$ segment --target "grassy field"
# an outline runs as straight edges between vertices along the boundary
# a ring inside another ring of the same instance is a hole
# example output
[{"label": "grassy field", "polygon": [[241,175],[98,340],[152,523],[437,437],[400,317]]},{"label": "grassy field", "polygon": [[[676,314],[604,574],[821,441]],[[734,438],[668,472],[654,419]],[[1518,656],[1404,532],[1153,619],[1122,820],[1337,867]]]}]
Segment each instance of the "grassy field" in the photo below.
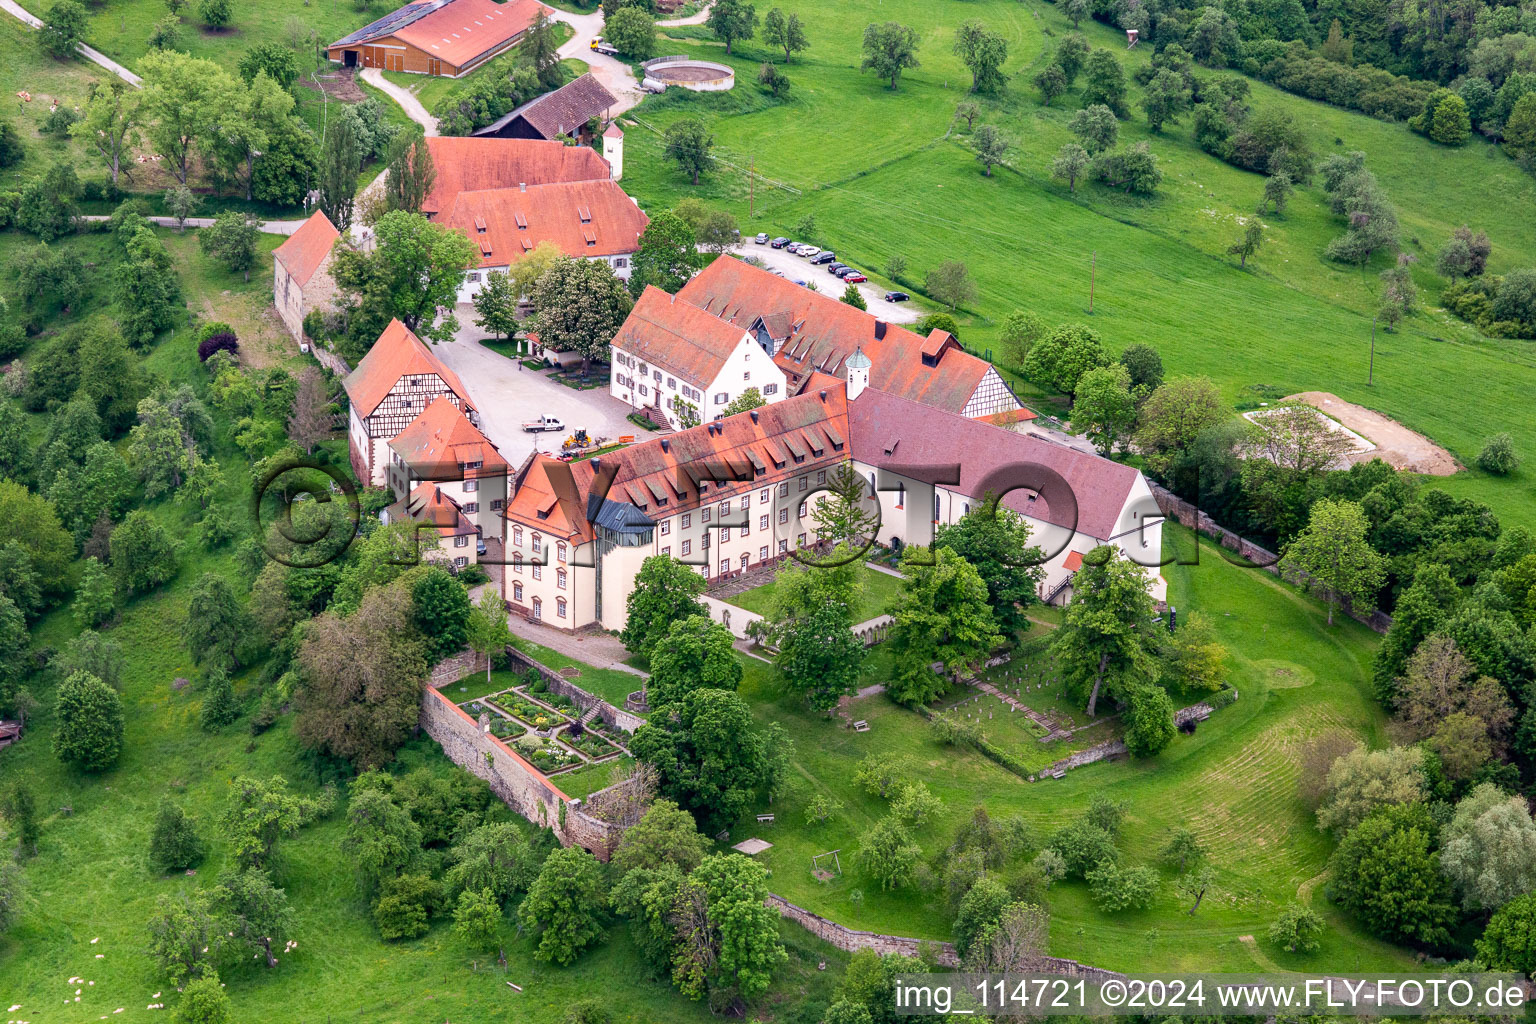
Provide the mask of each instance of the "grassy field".
[{"label": "grassy field", "polygon": [[[39,132],[53,102],[72,108],[85,103],[91,83],[107,78],[105,71],[83,61],[54,61],[39,49],[36,33],[6,13],[0,19],[0,51],[7,56],[0,63],[0,118],[16,126],[25,146],[24,160],[0,173],[0,187],[13,190],[22,180],[43,173],[55,162],[69,163],[81,170],[97,161],[94,151],[85,141]],[[17,94],[24,91],[32,95],[30,103],[22,100]]]},{"label": "grassy field", "polygon": [[[1296,798],[1297,752],[1308,736],[1334,726],[1378,741],[1383,719],[1369,692],[1370,659],[1378,639],[1353,621],[1326,628],[1321,608],[1265,572],[1238,570],[1206,548],[1198,565],[1166,567],[1171,599],[1182,610],[1208,613],[1233,655],[1231,679],[1241,698],[1153,760],[1106,762],[1070,772],[1063,780],[1029,783],[968,750],[940,746],[921,717],[878,696],[856,700],[850,713],[871,723],[869,732],[855,733],[781,695],[772,669],[746,658],[743,688],[762,720],[783,723],[797,744],[792,793],[774,804],[779,823],[762,831],[749,819],[732,831],[731,843],[759,833],[776,845],[761,856],[774,872],[773,888],[793,901],[857,928],[945,939],[950,928],[940,900],[916,889],[884,894],[853,866],[859,835],[886,811],[886,802],[857,790],[851,781],[859,759],[874,752],[900,753],[946,806],[938,820],[917,833],[927,855],[937,854],[973,807],[983,804],[994,817],[1017,813],[1028,822],[1036,844],[1084,810],[1095,793],[1127,803],[1122,849],[1132,863],[1152,862],[1171,829],[1188,825],[1207,846],[1219,873],[1219,892],[1190,918],[1167,883],[1154,908],[1110,917],[1096,910],[1081,882],[1052,888],[1051,952],[1112,968],[1255,970],[1260,964],[1240,936],[1257,936],[1259,952],[1291,970],[1326,964],[1338,969],[1403,967],[1409,955],[1364,935],[1322,900],[1317,883],[1331,845]],[[1263,938],[1270,919],[1299,894],[1330,921],[1324,949],[1311,958],[1287,955]],[[844,875],[824,885],[810,875],[811,855],[839,849]],[[843,804],[832,820],[818,827],[803,824],[804,807],[818,793]],[[1168,540],[1188,548],[1192,534],[1170,526]]]},{"label": "grassy field", "polygon": [[[901,582],[899,578],[866,566],[860,566],[858,599],[853,611],[853,622],[860,623],[885,613],[900,591]],[[772,581],[723,599],[728,603],[765,616],[771,610],[777,581]]]},{"label": "grassy field", "polygon": [[[703,95],[672,90],[632,111],[639,129],[626,129],[625,187],[648,208],[664,208],[686,194],[724,205],[739,215],[743,232],[793,233],[803,216],[815,217],[815,240],[877,276],[890,256],[904,256],[910,267],[896,284],[917,290],[927,270],[945,259],[967,262],[980,295],[962,317],[962,342],[986,353],[1002,315],[1023,306],[1053,321],[1087,320],[1114,350],[1137,341],[1157,346],[1170,373],[1209,373],[1235,402],[1249,385],[1330,390],[1422,430],[1469,463],[1488,434],[1508,429],[1522,449],[1536,456],[1536,419],[1517,412],[1536,383],[1536,349],[1528,342],[1489,340],[1435,308],[1434,252],[1457,224],[1486,227],[1495,242],[1490,268],[1500,272],[1529,262],[1536,249],[1536,181],[1483,141],[1448,150],[1395,125],[1292,96],[1254,81],[1252,106],[1292,112],[1318,155],[1361,149],[1399,211],[1405,250],[1414,254],[1427,308],[1394,334],[1377,336],[1375,385],[1366,386],[1371,326],[1385,254],[1362,270],[1325,262],[1321,250],[1341,229],[1316,185],[1298,192],[1284,217],[1265,216],[1266,244],[1245,272],[1225,253],[1259,200],[1263,178],[1223,164],[1194,147],[1189,119],[1152,136],[1139,109],[1140,88],[1130,83],[1133,118],[1120,125],[1123,144],[1149,138],[1166,178],[1157,196],[1137,199],[1090,184],[1073,195],[1049,177],[1049,160],[1070,135],[1065,124],[1081,103],[1076,92],[1043,109],[1029,81],[1069,25],[1053,5],[977,0],[960,11],[906,0],[866,0],[830,7],[790,0],[806,24],[812,47],[786,69],[795,83],[787,99],[772,101],[754,84],[756,66],[771,54],[759,43],[741,43],[730,59],[702,28],[668,29],[661,48],[726,61],[736,67],[738,86],[729,93]],[[952,116],[970,78],[949,50],[956,22],[980,18],[1009,41],[1007,96],[981,99],[982,122],[996,124],[1014,140],[1007,166],[984,178]],[[922,67],[904,74],[898,93],[857,70],[863,26],[888,18],[917,28]],[[663,157],[660,130],[688,114],[707,119],[721,164],[695,188]],[[1490,502],[1508,522],[1536,523],[1536,469],[1501,480],[1473,471],[1439,483],[1451,491]],[[1085,22],[1091,43],[1115,51],[1129,72],[1149,58],[1146,49],[1124,52],[1123,36]],[[749,166],[761,175],[749,190]]]},{"label": "grassy field", "polygon": [[574,669],[580,674],[566,677],[575,685],[621,708],[629,693],[640,689],[643,680],[635,674],[621,670],[595,667],[518,636],[513,636],[512,645],[553,670]]}]

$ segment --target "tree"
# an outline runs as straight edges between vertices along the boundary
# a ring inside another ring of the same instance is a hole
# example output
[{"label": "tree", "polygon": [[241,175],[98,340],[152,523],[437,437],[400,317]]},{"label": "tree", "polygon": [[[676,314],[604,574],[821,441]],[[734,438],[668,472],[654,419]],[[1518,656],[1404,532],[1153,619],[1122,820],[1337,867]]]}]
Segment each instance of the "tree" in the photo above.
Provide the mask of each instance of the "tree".
[{"label": "tree", "polygon": [[787,94],[791,86],[791,81],[788,75],[784,74],[776,65],[770,62],[765,62],[761,65],[757,79],[759,83],[764,85],[775,98],[779,98]]},{"label": "tree", "polygon": [[1510,114],[1505,124],[1503,135],[1507,148],[1518,154],[1527,154],[1536,150],[1536,92],[1526,92],[1514,103]]},{"label": "tree", "polygon": [[57,593],[65,589],[68,576],[67,567],[72,557],[72,541],[60,524],[52,504],[15,481],[0,479],[0,548],[13,541],[29,556],[44,592]]},{"label": "tree", "polygon": [[1107,50],[1094,50],[1086,56],[1083,66],[1085,81],[1082,97],[1085,108],[1097,105],[1103,105],[1112,111],[1117,117],[1126,114],[1126,83],[1123,69],[1117,58]]},{"label": "tree", "polygon": [[280,775],[264,780],[242,775],[232,781],[229,804],[221,821],[224,836],[231,846],[235,861],[241,870],[253,868],[269,869],[274,862],[277,845],[282,839],[294,836],[312,811],[301,799],[288,793],[286,780]]},{"label": "tree", "polygon": [[1050,106],[1054,99],[1066,93],[1069,87],[1066,76],[1060,65],[1056,63],[1051,63],[1034,76],[1033,83],[1041,93],[1043,105]]},{"label": "tree", "polygon": [[[216,130],[219,116],[230,107],[235,87],[229,75],[216,63],[169,50],[147,53],[136,67],[143,79],[140,117],[150,143],[166,157],[178,182],[187,184],[193,154]],[[355,188],[356,168],[348,187]]]},{"label": "tree", "polygon": [[1084,371],[1078,381],[1072,413],[1073,427],[1093,442],[1102,455],[1109,455],[1117,443],[1129,436],[1136,419],[1136,404],[1131,392],[1131,377],[1125,366],[1116,363]]},{"label": "tree", "polygon": [[792,12],[786,16],[780,8],[774,6],[763,19],[762,36],[763,42],[784,51],[786,65],[791,61],[793,53],[807,49],[809,45],[798,14]]},{"label": "tree", "polygon": [[650,656],[651,675],[648,684],[648,701],[656,707],[676,703],[692,690],[703,688],[734,691],[742,678],[742,668],[735,655],[733,636],[727,628],[703,615],[695,615],[673,623],[652,649]]},{"label": "tree", "polygon": [[357,176],[364,158],[361,144],[357,134],[356,120],[352,118],[339,117],[327,122],[321,144],[318,186],[320,207],[340,232],[347,232],[351,224],[355,202]]},{"label": "tree", "polygon": [[411,587],[412,622],[423,638],[428,658],[434,662],[463,650],[467,641],[467,625],[471,606],[466,589],[454,576],[442,568],[434,566],[425,569]]},{"label": "tree", "polygon": [[25,891],[20,871],[15,864],[0,864],[0,934],[4,934],[16,921],[20,916],[25,897]]},{"label": "tree", "polygon": [[213,733],[234,722],[239,716],[240,711],[227,673],[223,668],[215,667],[208,670],[200,716],[200,725],[204,731]]},{"label": "tree", "polygon": [[149,865],[156,874],[163,875],[197,866],[207,854],[206,844],[196,830],[194,822],[180,806],[167,799],[159,805],[152,830],[148,854]]},{"label": "tree", "polygon": [[511,337],[517,333],[519,320],[517,316],[520,298],[513,286],[510,274],[491,272],[486,274],[484,286],[472,299],[475,310],[479,315],[474,323],[489,332],[499,341],[503,336]]},{"label": "tree", "polygon": [[213,573],[205,573],[194,586],[191,593],[183,636],[196,664],[227,671],[239,664],[238,653],[246,632],[247,620],[226,578]]},{"label": "tree", "polygon": [[1161,752],[1171,743],[1177,732],[1174,720],[1174,706],[1166,691],[1160,685],[1142,684],[1128,688],[1127,697],[1125,742],[1130,753],[1137,757],[1151,757]]},{"label": "tree", "polygon": [[669,556],[659,555],[646,558],[635,578],[632,590],[626,600],[626,625],[619,635],[620,640],[629,651],[649,657],[657,645],[675,623],[696,616],[708,617],[707,609],[697,599],[704,591],[706,581],[695,569]]},{"label": "tree", "polygon": [[200,200],[185,184],[178,184],[166,190],[163,196],[163,202],[169,214],[175,219],[178,233],[183,233],[186,221],[198,208]]},{"label": "tree", "polygon": [[986,25],[978,20],[971,20],[960,25],[956,32],[953,52],[972,73],[973,77],[971,92],[998,92],[1006,85],[1006,79],[1001,70],[1007,56],[1007,41],[1002,35],[988,31]]},{"label": "tree", "polygon": [[975,963],[971,954],[974,947],[984,945],[989,934],[996,926],[1011,899],[1008,889],[997,879],[984,877],[975,882],[961,899],[952,928],[955,949],[964,964]]},{"label": "tree", "polygon": [[[826,490],[810,511],[818,535],[836,545],[843,545],[852,551],[859,548],[878,531],[880,520],[878,504],[873,494],[866,496],[867,481],[849,462],[843,462],[829,474]],[[874,506],[872,511],[866,509],[866,501]]]},{"label": "tree", "polygon": [[1514,898],[1493,914],[1480,938],[1476,942],[1477,959],[1486,969],[1513,971],[1526,974],[1536,971],[1536,893],[1527,893]]},{"label": "tree", "polygon": [[114,587],[110,575],[97,558],[91,557],[86,559],[85,566],[71,609],[77,625],[83,628],[95,628],[112,615],[115,610]]},{"label": "tree", "polygon": [[984,124],[977,128],[972,139],[978,161],[983,163],[985,175],[990,178],[992,165],[1003,163],[1010,147],[1010,141],[994,126]]},{"label": "tree", "polygon": [[1343,835],[1381,807],[1422,802],[1425,796],[1425,783],[1421,767],[1423,754],[1415,748],[1394,747],[1378,751],[1367,751],[1362,745],[1336,759],[1328,769],[1323,799],[1317,811],[1318,827]]},{"label": "tree", "polygon": [[1394,266],[1388,268],[1381,273],[1382,289],[1379,317],[1387,331],[1394,331],[1401,320],[1413,312],[1417,297],[1417,288],[1412,278],[1410,268],[1413,258],[1409,253],[1400,253]]},{"label": "tree", "polygon": [[124,156],[137,145],[140,108],[139,91],[128,87],[121,79],[113,77],[105,83],[93,82],[88,93],[88,99],[82,116],[69,126],[72,137],[87,139],[107,164],[112,185],[117,187]]},{"label": "tree", "polygon": [[1143,141],[1119,149],[1101,154],[1094,162],[1092,170],[1098,180],[1111,187],[1123,188],[1124,193],[1152,194],[1162,180],[1162,174],[1147,142]]},{"label": "tree", "polygon": [[297,716],[294,732],[303,746],[349,760],[361,768],[386,764],[417,726],[420,681],[427,675],[428,661],[412,624],[412,601],[402,584],[369,588],[356,612],[344,618],[331,611],[307,624],[298,654],[304,680],[296,694]]},{"label": "tree", "polygon": [[379,788],[369,787],[355,791],[350,798],[346,811],[347,824],[341,847],[356,872],[361,890],[369,897],[378,894],[386,883],[408,872],[421,853],[422,831],[408,811],[398,803],[392,795]]},{"label": "tree", "polygon": [[431,193],[436,180],[436,171],[431,152],[421,134],[399,133],[392,142],[386,172],[385,191],[386,201],[390,210],[401,210],[412,213],[419,213],[425,200]]},{"label": "tree", "polygon": [[545,12],[540,11],[529,29],[521,45],[520,57],[526,64],[534,69],[540,86],[545,90],[557,89],[563,82],[563,73],[558,52],[559,42],[556,37],[553,23]]},{"label": "tree", "polygon": [[186,985],[173,1015],[173,1024],[229,1024],[230,1018],[229,1000],[217,973],[213,972],[193,980]]},{"label": "tree", "polygon": [[635,732],[630,746],[637,760],[651,764],[659,774],[661,793],[695,815],[707,832],[735,821],[749,807],[760,788],[771,788],[775,769],[774,754],[782,754],[788,739],[774,731],[756,728],[748,705],[737,694],[724,690],[694,689],[670,708],[670,714],[654,716]]},{"label": "tree", "polygon": [[1291,194],[1294,190],[1291,177],[1286,171],[1278,170],[1271,174],[1266,180],[1262,199],[1258,212],[1266,212],[1272,206],[1276,216],[1282,216]]},{"label": "tree", "polygon": [[1458,804],[1451,820],[1441,832],[1441,867],[1462,893],[1464,906],[1470,910],[1493,911],[1536,887],[1536,826],[1523,799],[1509,795],[1491,783],[1482,783]]},{"label": "tree", "polygon": [[1327,623],[1332,626],[1334,607],[1346,600],[1359,610],[1367,610],[1385,575],[1382,558],[1369,545],[1366,536],[1369,525],[1360,504],[1347,501],[1335,501],[1324,498],[1312,506],[1307,528],[1286,544],[1279,565],[1281,572],[1300,583],[1305,589],[1322,592],[1328,610]]},{"label": "tree", "polygon": [[974,567],[948,547],[933,548],[931,555],[913,555],[913,549],[903,549],[902,570],[906,578],[891,611],[893,618],[890,642],[895,653],[896,675],[887,690],[896,701],[913,706],[927,703],[945,689],[948,682],[931,668],[937,662],[945,673],[953,675],[981,661],[1001,640],[988,601],[987,586]]},{"label": "tree", "polygon": [[883,799],[890,798],[905,788],[911,777],[911,767],[906,760],[891,754],[871,754],[860,760],[855,770],[854,783],[872,795],[877,795]]},{"label": "tree", "polygon": [[1335,901],[1355,914],[1372,933],[1394,941],[1436,945],[1448,939],[1448,927],[1457,919],[1448,881],[1440,869],[1439,854],[1433,852],[1435,826],[1422,804],[1384,808],[1365,819],[1345,836],[1330,861],[1332,876],[1330,891]]},{"label": "tree", "polygon": [[1022,367],[1023,374],[1036,382],[1053,387],[1075,399],[1079,383],[1089,370],[1108,365],[1110,361],[1098,334],[1084,325],[1073,324],[1057,327],[1031,346]]},{"label": "tree", "polygon": [[1070,192],[1075,193],[1075,187],[1078,180],[1087,172],[1090,162],[1089,153],[1081,146],[1071,142],[1061,147],[1052,163],[1051,172],[1054,178],[1067,180]]},{"label": "tree", "polygon": [[1180,626],[1168,639],[1165,652],[1167,669],[1173,680],[1187,692],[1208,693],[1220,690],[1226,680],[1228,656],[1227,648],[1217,641],[1214,628],[1209,618],[1203,612],[1194,612],[1185,618]]},{"label": "tree", "polygon": [[479,263],[479,250],[467,236],[447,226],[432,223],[419,214],[397,210],[384,214],[375,225],[376,245],[370,253],[346,246],[337,249],[333,272],[337,284],[379,318],[397,318],[409,329],[430,343],[450,342],[460,326],[452,311],[466,271]]},{"label": "tree", "polygon": [[1320,949],[1320,939],[1325,927],[1323,919],[1309,908],[1298,903],[1292,903],[1283,909],[1268,931],[1268,939],[1288,952],[1313,953]]},{"label": "tree", "polygon": [[905,825],[893,814],[879,820],[861,835],[855,860],[861,870],[878,883],[883,891],[902,888],[912,883],[922,852]]},{"label": "tree", "polygon": [[583,376],[587,374],[594,359],[606,359],[611,341],[629,313],[633,303],[622,282],[605,261],[567,258],[557,262],[540,278],[531,295],[531,304],[541,344],[549,351],[573,351],[581,357]]},{"label": "tree", "polygon": [[[697,186],[701,174],[712,169],[715,163],[712,154],[714,139],[700,118],[686,117],[678,120],[668,127],[665,133],[665,157],[676,161],[681,169],[690,176],[693,185]],[[712,10],[712,15],[719,7],[718,3]]]},{"label": "tree", "polygon": [[1153,614],[1146,570],[1110,549],[1100,547],[1088,553],[1073,580],[1074,597],[1057,637],[1055,648],[1069,692],[1086,701],[1087,715],[1094,716],[1101,691],[1116,699],[1128,698],[1133,687],[1149,682],[1154,670],[1149,649]]},{"label": "tree", "polygon": [[586,948],[604,935],[600,915],[606,903],[601,866],[594,856],[577,846],[551,852],[519,909],[519,919],[528,927],[542,933],[535,955],[538,960],[567,966]]},{"label": "tree", "polygon": [[768,990],[774,970],[789,958],[778,937],[778,915],[768,904],[767,870],[741,854],[728,853],[708,856],[685,880],[679,891],[673,915],[679,941],[674,957],[674,979],[682,992],[695,998],[707,991],[712,1005],[728,1005],[737,1000],[752,1001]]},{"label": "tree", "polygon": [[502,920],[502,908],[490,890],[477,890],[465,890],[459,896],[453,915],[455,933],[467,944],[476,950],[485,951],[495,948]]},{"label": "tree", "polygon": [[632,259],[632,273],[629,284],[632,293],[638,295],[649,284],[675,294],[699,270],[700,262],[694,229],[675,211],[663,211],[652,219],[640,236],[638,250]]},{"label": "tree", "polygon": [[1247,220],[1243,236],[1239,241],[1228,248],[1228,255],[1238,255],[1240,259],[1240,268],[1245,269],[1247,258],[1254,255],[1261,246],[1263,238],[1263,225],[1257,216],[1250,216]]},{"label": "tree", "polygon": [[460,838],[449,851],[446,880],[449,892],[490,891],[501,906],[506,904],[518,894],[526,891],[536,878],[545,850],[541,843],[525,840],[519,827],[509,822],[480,825]]},{"label": "tree", "polygon": [[641,7],[625,6],[604,21],[604,31],[607,39],[621,53],[636,59],[646,59],[653,55],[656,47],[656,28],[654,18]]},{"label": "tree", "polygon": [[232,946],[240,946],[252,954],[253,959],[261,959],[269,969],[277,966],[278,960],[273,950],[290,930],[293,918],[285,890],[274,885],[270,873],[258,868],[251,868],[241,871],[227,871],[221,875],[211,895],[212,908],[226,931],[226,937]]},{"label": "tree", "polygon": [[1507,476],[1517,468],[1520,462],[1519,456],[1515,449],[1511,436],[1506,432],[1500,432],[1489,437],[1485,442],[1477,457],[1477,464],[1480,469],[1498,476]]},{"label": "tree", "polygon": [[286,423],[288,438],[310,455],[317,444],[331,436],[335,426],[336,418],[323,375],[314,367],[307,367],[298,375],[298,385],[293,397],[292,410]]},{"label": "tree", "polygon": [[485,588],[482,593],[481,598],[471,610],[466,623],[466,640],[471,649],[486,659],[487,682],[490,681],[492,667],[497,655],[502,653],[511,642],[511,634],[508,624],[505,602],[494,588]]},{"label": "tree", "polygon": [[958,260],[945,260],[925,274],[924,287],[930,296],[954,310],[960,305],[974,300],[978,291],[965,263]]},{"label": "tree", "polygon": [[39,831],[36,808],[36,799],[31,789],[22,781],[13,781],[0,797],[0,816],[6,820],[17,843],[16,858],[21,859],[36,854]]},{"label": "tree", "polygon": [[831,710],[841,698],[856,693],[865,652],[863,642],[854,635],[847,606],[829,603],[812,610],[808,615],[791,619],[778,630],[777,641],[779,652],[776,662],[789,685],[803,694],[812,710]]},{"label": "tree", "polygon": [[1147,116],[1149,128],[1154,132],[1160,132],[1164,124],[1178,123],[1180,116],[1189,109],[1191,100],[1190,88],[1183,74],[1166,68],[1159,71],[1145,87],[1143,106]]},{"label": "tree", "polygon": [[135,509],[111,534],[111,561],[120,583],[130,593],[148,591],[169,580],[177,570],[177,558],[175,545],[162,526],[145,511]]},{"label": "tree", "polygon": [[671,801],[663,799],[653,803],[636,824],[625,830],[611,860],[614,872],[620,876],[638,868],[657,869],[669,864],[677,867],[685,874],[697,868],[708,852],[708,840],[698,831],[692,815]]},{"label": "tree", "polygon": [[221,30],[232,22],[232,9],[231,0],[199,0],[199,15],[207,26],[215,30]]},{"label": "tree", "polygon": [[1074,31],[1064,37],[1057,48],[1055,62],[1063,71],[1069,89],[1074,85],[1079,72],[1083,67],[1090,52],[1090,47],[1085,37]]},{"label": "tree", "polygon": [[400,875],[387,880],[383,885],[380,896],[373,906],[373,917],[381,938],[385,941],[416,938],[426,934],[430,927],[430,919],[439,909],[442,897],[441,886],[427,874]]},{"label": "tree", "polygon": [[1476,719],[1487,734],[1501,739],[1513,721],[1514,712],[1503,686],[1495,679],[1479,674],[1452,638],[1436,633],[1424,640],[1407,662],[1404,675],[1395,681],[1396,707],[1399,718],[1417,739],[1429,737],[1455,714],[1466,714]]},{"label": "tree", "polygon": [[1063,10],[1067,17],[1072,21],[1074,30],[1078,29],[1083,18],[1090,16],[1091,8],[1087,0],[1064,0]]},{"label": "tree", "polygon": [[1228,419],[1229,413],[1214,382],[1206,377],[1178,377],[1170,379],[1155,390],[1143,406],[1135,442],[1138,449],[1144,453],[1151,468],[1160,475],[1166,475],[1201,432]]},{"label": "tree", "polygon": [[862,43],[864,55],[860,70],[872,70],[881,78],[889,81],[891,90],[896,90],[902,71],[921,66],[916,54],[917,38],[914,29],[891,21],[877,24],[873,23],[866,27]]},{"label": "tree", "polygon": [[1068,126],[1092,157],[1112,149],[1118,140],[1118,121],[1112,109],[1104,104],[1092,104],[1075,113]]},{"label": "tree", "polygon": [[173,326],[183,307],[174,261],[163,244],[147,226],[140,226],[124,244],[125,257],[116,267],[115,293],[123,335],[139,350],[148,349],[159,332]]},{"label": "tree", "polygon": [[285,90],[290,89],[299,74],[299,62],[294,50],[285,45],[275,42],[262,42],[246,50],[237,63],[237,71],[246,84],[250,85],[259,74],[265,74],[276,84]]},{"label": "tree", "polygon": [[731,55],[733,43],[738,40],[751,39],[757,29],[758,21],[754,5],[737,0],[714,0],[705,22],[716,38],[724,42],[726,56]]},{"label": "tree", "polygon": [[213,962],[222,955],[227,944],[227,929],[221,928],[212,911],[210,893],[205,890],[193,890],[179,895],[162,894],[157,898],[155,908],[147,923],[149,936],[148,953],[159,971],[175,985],[182,986],[189,980],[201,978],[211,972]]},{"label": "tree", "polygon": [[1159,880],[1155,870],[1145,866],[1125,867],[1113,860],[1104,860],[1086,873],[1085,880],[1089,883],[1091,896],[1101,911],[1112,914],[1124,910],[1139,910],[1149,907],[1156,895]]},{"label": "tree", "polygon": [[999,631],[1006,637],[1028,627],[1027,608],[1038,601],[1037,587],[1044,576],[1043,566],[1046,559],[1039,546],[1030,544],[1032,531],[1024,517],[1017,512],[1003,506],[999,494],[986,494],[980,503],[954,523],[940,525],[935,533],[934,546],[951,550],[973,567],[987,587],[987,600]]},{"label": "tree", "polygon": [[1471,135],[1471,121],[1466,102],[1458,95],[1451,93],[1442,98],[1435,107],[1427,133],[1432,140],[1443,145],[1454,146],[1464,145]]},{"label": "tree", "polygon": [[72,57],[83,38],[87,17],[85,8],[75,0],[55,0],[45,16],[38,37],[40,45],[45,53],[57,61]]},{"label": "tree", "polygon": [[1174,831],[1160,853],[1160,858],[1182,875],[1190,868],[1201,862],[1206,856],[1206,851],[1193,832],[1184,826]]},{"label": "tree", "polygon": [[967,130],[973,129],[976,121],[981,115],[980,106],[974,101],[966,100],[957,104],[954,117],[955,122],[964,120]]},{"label": "tree", "polygon": [[59,685],[55,711],[59,723],[54,739],[54,752],[63,763],[87,772],[103,771],[116,763],[121,752],[124,729],[124,716],[121,699],[117,692],[96,677],[84,672],[75,672]]},{"label": "tree", "polygon": [[[706,252],[719,256],[731,251],[740,243],[740,233],[736,220],[728,211],[717,209],[710,209],[694,227],[698,246]],[[787,81],[783,85],[788,88]]]}]

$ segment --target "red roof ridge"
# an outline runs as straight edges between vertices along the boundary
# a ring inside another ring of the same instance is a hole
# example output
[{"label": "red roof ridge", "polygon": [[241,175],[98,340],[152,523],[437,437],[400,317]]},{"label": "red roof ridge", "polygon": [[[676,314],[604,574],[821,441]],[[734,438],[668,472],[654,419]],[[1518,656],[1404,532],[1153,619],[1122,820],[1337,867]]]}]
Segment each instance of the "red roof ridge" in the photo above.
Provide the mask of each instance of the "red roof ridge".
[{"label": "red roof ridge", "polygon": [[398,319],[392,319],[371,348],[342,384],[359,416],[365,418],[371,415],[402,376],[413,373],[434,373],[461,399],[467,409],[475,408],[460,378],[430,351],[424,343]]},{"label": "red roof ridge", "polygon": [[322,210],[317,210],[281,244],[274,250],[274,258],[286,268],[291,278],[297,282],[301,288],[307,285],[330,253],[335,243],[342,236]]}]

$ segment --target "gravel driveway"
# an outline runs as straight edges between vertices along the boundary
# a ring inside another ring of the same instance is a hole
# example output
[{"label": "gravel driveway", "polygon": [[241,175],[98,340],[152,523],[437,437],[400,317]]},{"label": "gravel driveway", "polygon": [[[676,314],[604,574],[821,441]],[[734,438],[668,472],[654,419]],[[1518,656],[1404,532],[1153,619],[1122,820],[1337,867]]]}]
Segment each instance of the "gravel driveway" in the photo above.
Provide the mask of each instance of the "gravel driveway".
[{"label": "gravel driveway", "polygon": [[[486,334],[473,324],[474,309],[464,305],[456,312],[463,326],[452,343],[435,346],[435,353],[460,376],[481,415],[481,428],[515,469],[534,449],[557,455],[564,439],[574,430],[584,428],[593,436],[647,435],[645,431],[626,420],[630,407],[611,396],[605,388],[579,391],[549,380],[544,372],[524,369],[521,363],[478,344]],[[568,429],[563,433],[524,433],[520,424],[550,414],[562,420]]]},{"label": "gravel driveway", "polygon": [[[742,257],[755,256],[761,259],[769,269],[782,271],[784,276],[790,280],[814,281],[819,292],[839,299],[847,285],[826,271],[826,264],[813,265],[807,260],[781,249],[774,249],[767,244],[759,245],[749,240],[739,245],[737,251]],[[926,312],[912,302],[892,303],[883,300],[884,289],[871,282],[857,285],[871,314],[893,323],[909,323],[921,318]]]}]

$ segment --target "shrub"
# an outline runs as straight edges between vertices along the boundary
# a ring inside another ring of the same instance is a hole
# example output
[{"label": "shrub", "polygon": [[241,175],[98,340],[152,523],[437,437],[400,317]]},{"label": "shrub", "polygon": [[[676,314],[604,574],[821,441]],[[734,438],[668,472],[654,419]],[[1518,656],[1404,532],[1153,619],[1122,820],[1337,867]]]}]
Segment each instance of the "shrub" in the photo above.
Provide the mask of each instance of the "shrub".
[{"label": "shrub", "polygon": [[200,361],[205,362],[215,353],[219,351],[227,351],[234,355],[238,350],[238,342],[236,336],[232,333],[221,332],[207,337],[199,343],[197,352]]},{"label": "shrub", "polygon": [[151,868],[156,874],[164,874],[193,867],[200,863],[206,854],[206,846],[197,833],[192,820],[179,806],[166,799],[159,807],[152,832],[148,857]]},{"label": "shrub", "polygon": [[1290,952],[1312,953],[1320,947],[1319,939],[1324,929],[1323,919],[1309,908],[1298,904],[1292,904],[1284,909],[1276,920],[1271,924],[1268,934],[1269,940]]},{"label": "shrub", "polygon": [[925,316],[913,325],[912,330],[921,335],[926,335],[935,330],[942,330],[959,339],[958,326],[953,316],[943,312],[935,312]]},{"label": "shrub", "polygon": [[1516,469],[1520,461],[1510,436],[1507,432],[1502,432],[1488,438],[1477,458],[1477,464],[1484,471],[1498,475],[1507,475]]}]

